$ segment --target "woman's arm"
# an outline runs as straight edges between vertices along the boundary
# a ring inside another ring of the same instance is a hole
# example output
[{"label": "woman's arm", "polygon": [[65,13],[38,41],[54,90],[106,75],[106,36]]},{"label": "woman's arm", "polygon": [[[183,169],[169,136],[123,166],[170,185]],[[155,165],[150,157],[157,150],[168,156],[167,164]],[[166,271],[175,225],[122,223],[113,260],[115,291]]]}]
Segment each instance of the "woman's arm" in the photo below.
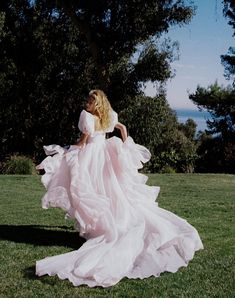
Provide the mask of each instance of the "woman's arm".
[{"label": "woman's arm", "polygon": [[87,134],[83,133],[78,141],[75,145],[79,147],[82,147],[86,144],[89,134]]},{"label": "woman's arm", "polygon": [[116,128],[120,130],[123,142],[125,142],[125,141],[127,138],[127,130],[125,125],[119,122],[115,125],[115,129]]}]

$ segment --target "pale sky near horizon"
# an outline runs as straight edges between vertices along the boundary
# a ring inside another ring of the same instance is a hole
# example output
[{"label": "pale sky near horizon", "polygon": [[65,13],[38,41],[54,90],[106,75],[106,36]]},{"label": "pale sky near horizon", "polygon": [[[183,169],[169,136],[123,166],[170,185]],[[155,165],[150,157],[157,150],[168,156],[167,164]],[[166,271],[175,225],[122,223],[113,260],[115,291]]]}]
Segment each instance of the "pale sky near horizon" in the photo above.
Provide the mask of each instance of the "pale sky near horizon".
[{"label": "pale sky near horizon", "polygon": [[[180,56],[178,61],[173,62],[172,66],[176,73],[175,77],[167,83],[167,98],[170,105],[173,109],[197,109],[196,105],[193,104],[188,97],[188,91],[193,94],[198,84],[203,87],[207,87],[208,85],[212,84],[217,80],[219,84],[226,86],[231,83],[224,78],[224,69],[221,63],[220,55],[227,53],[230,46],[234,46],[234,40],[232,28],[228,25],[228,21],[223,15],[223,6],[221,0],[194,0],[195,7],[197,5],[196,14],[189,24],[182,27],[172,27],[166,36],[174,40],[179,41],[179,52]],[[155,90],[150,82],[145,91],[146,95],[155,96]]]}]

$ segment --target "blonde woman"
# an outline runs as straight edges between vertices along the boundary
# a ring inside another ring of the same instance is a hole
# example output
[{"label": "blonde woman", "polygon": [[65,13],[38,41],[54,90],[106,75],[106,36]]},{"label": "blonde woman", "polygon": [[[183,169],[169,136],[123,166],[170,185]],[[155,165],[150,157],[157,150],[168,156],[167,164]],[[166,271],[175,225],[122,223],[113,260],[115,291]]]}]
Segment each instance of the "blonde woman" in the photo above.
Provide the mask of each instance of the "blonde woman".
[{"label": "blonde woman", "polygon": [[[127,133],[126,128],[124,125],[117,121],[117,114],[113,111],[109,102],[106,96],[103,91],[99,90],[91,90],[86,105],[86,110],[82,111],[79,123],[79,128],[82,129],[84,118],[87,118],[86,112],[88,112],[92,114],[94,118],[95,130],[98,131],[110,132],[113,131],[114,127],[120,129],[123,141],[125,141],[127,137]],[[85,132],[80,139],[78,145],[79,146],[86,144],[89,136],[89,132]]]},{"label": "blonde woman", "polygon": [[[134,143],[133,139],[127,135],[126,127],[118,121],[118,115],[112,108],[104,92],[100,90],[92,90],[89,94],[85,110],[81,111],[78,126],[82,133],[81,137],[77,143],[67,150],[57,145],[43,146],[47,155],[53,155],[45,158],[37,168],[46,170],[41,180],[47,190],[42,199],[42,208],[57,207],[62,208],[66,213],[66,218],[73,218],[80,235],[86,239],[85,243],[77,250],[59,255],[45,258],[36,262],[36,274],[40,276],[45,274],[56,275],[61,279],[69,279],[75,287],[84,284],[90,287],[98,286],[107,287],[114,285],[124,277],[133,278],[146,278],[153,275],[157,277],[163,271],[176,272],[181,266],[187,266],[197,250],[202,249],[203,245],[196,229],[185,220],[170,212],[159,207],[155,201],[159,192],[159,187],[146,185],[147,177],[137,171],[150,159],[150,152],[143,146]],[[122,140],[116,137],[106,139],[105,134],[114,130],[114,128],[120,129]]]}]

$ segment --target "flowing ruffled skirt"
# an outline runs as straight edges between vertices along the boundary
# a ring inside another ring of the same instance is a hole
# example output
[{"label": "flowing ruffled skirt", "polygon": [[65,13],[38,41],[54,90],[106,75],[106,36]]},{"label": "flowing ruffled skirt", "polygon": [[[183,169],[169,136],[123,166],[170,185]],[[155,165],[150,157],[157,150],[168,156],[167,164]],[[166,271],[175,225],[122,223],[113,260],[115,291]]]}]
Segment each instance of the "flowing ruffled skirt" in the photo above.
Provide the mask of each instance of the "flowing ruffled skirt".
[{"label": "flowing ruffled skirt", "polygon": [[40,276],[45,274],[56,275],[61,279],[69,279],[75,287],[85,283],[90,287],[97,286],[108,287],[114,285],[124,277],[141,279],[151,276],[159,276],[163,271],[176,272],[181,266],[187,266],[189,261],[193,258],[195,251],[202,249],[203,245],[196,229],[185,220],[170,212],[159,207],[155,201],[160,189],[159,187],[146,185],[147,177],[137,171],[150,159],[150,153],[146,148],[135,143],[129,136],[124,143],[118,138],[114,137],[107,140],[100,138],[92,139],[82,150],[77,147],[67,150],[57,145],[43,146],[47,156],[37,168],[46,170],[41,180],[47,190],[42,200],[42,208],[57,207],[61,208],[66,212],[66,216],[75,219],[81,236],[87,240],[78,250],[55,256],[45,258],[36,262],[36,274]]}]

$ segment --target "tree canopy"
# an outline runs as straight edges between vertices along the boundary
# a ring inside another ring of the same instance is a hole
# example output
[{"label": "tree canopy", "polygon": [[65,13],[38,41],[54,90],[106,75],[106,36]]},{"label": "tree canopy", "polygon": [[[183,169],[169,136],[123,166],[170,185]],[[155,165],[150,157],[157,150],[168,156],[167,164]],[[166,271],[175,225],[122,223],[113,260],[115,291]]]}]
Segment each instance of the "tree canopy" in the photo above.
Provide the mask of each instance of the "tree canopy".
[{"label": "tree canopy", "polygon": [[[156,38],[160,37],[163,32],[167,32],[170,26],[187,23],[191,19],[193,11],[191,7],[185,4],[186,1],[178,0],[148,0],[144,1],[140,0],[124,1],[111,0],[93,1],[81,1],[69,0],[71,1],[57,0],[57,7],[68,15],[85,39],[90,53],[94,63],[97,76],[97,84],[107,92],[111,83],[111,90],[116,89],[112,82],[117,79],[117,71],[120,72],[119,67],[120,61],[127,60],[125,76],[127,84],[140,82],[153,81],[163,81],[169,78],[169,66],[167,62],[171,57],[169,43],[167,48],[161,50],[158,43],[153,42]],[[143,48],[136,63],[129,59],[136,53],[137,48]],[[148,66],[151,60],[151,68],[155,70],[151,72]],[[134,84],[134,91],[139,86]]]},{"label": "tree canopy", "polygon": [[[233,79],[233,86],[222,87],[217,84],[217,82],[205,88],[198,86],[196,91],[194,94],[190,94],[189,98],[201,109],[207,109],[211,116],[211,119],[207,120],[207,131],[200,134],[198,141],[198,148],[197,152],[199,157],[196,164],[196,171],[209,172],[224,172],[235,173],[235,92],[235,85],[234,81],[235,69],[235,48],[230,46],[228,54],[221,56],[221,61],[225,68],[225,76],[228,78]],[[229,22],[233,29],[235,29],[235,2],[232,0],[224,0],[224,15],[228,18]]]},{"label": "tree canopy", "polygon": [[[231,46],[229,49],[227,54],[221,55],[221,59],[223,66],[224,64],[225,72],[225,76],[229,79],[233,79],[233,84],[235,88],[235,47]],[[232,28],[234,31],[233,36],[235,36],[235,4],[234,0],[224,0],[224,14],[228,19],[228,23]]]},{"label": "tree canopy", "polygon": [[211,119],[207,120],[208,129],[206,134],[202,134],[199,139],[199,147],[198,151],[199,157],[197,170],[209,172],[225,172],[234,173],[235,169],[235,94],[235,90],[230,86],[226,87],[222,87],[215,83],[207,88],[203,88],[199,86],[194,94],[190,94],[190,99],[201,109],[207,109],[211,116]]},{"label": "tree canopy", "polygon": [[161,33],[166,32],[172,26],[185,24],[190,20],[193,14],[193,7],[186,5],[187,1],[179,0],[144,1],[140,0],[124,1],[58,1],[47,1],[12,0],[0,2],[0,124],[1,156],[13,152],[18,152],[37,156],[42,154],[42,145],[55,142],[64,145],[70,143],[77,137],[76,127],[79,114],[82,108],[82,104],[89,90],[95,88],[103,88],[115,109],[119,112],[127,107],[130,98],[136,98],[143,93],[142,87],[149,80],[161,86],[171,75],[170,63],[174,58],[174,51],[176,44],[167,40],[160,43]]},{"label": "tree canopy", "polygon": [[231,86],[225,87],[221,87],[217,83],[210,85],[207,89],[199,86],[194,94],[190,94],[189,98],[201,109],[207,109],[210,114],[212,119],[207,120],[208,128],[211,134],[218,134],[224,139],[232,139],[235,135],[235,90]]},{"label": "tree canopy", "polygon": [[120,115],[120,120],[128,121],[128,131],[137,143],[142,144],[148,147],[152,154],[152,156],[145,169],[151,172],[193,172],[196,158],[196,146],[192,132],[195,133],[195,123],[190,121],[184,125],[179,125],[177,121],[176,114],[170,108],[163,93],[155,97],[138,96],[135,100],[131,100],[127,108],[123,109]]}]

